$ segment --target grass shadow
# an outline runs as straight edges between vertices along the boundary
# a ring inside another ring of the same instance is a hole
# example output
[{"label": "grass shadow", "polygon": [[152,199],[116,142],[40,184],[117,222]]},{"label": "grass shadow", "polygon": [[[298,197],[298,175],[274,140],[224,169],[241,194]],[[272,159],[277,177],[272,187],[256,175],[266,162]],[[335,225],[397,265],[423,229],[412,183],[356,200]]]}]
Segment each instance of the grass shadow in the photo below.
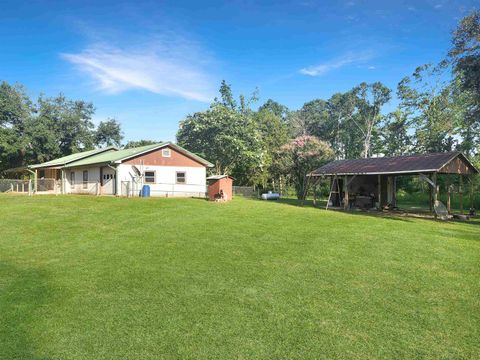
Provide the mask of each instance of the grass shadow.
[{"label": "grass shadow", "polygon": [[30,332],[31,325],[38,322],[36,314],[37,309],[44,304],[49,295],[50,291],[46,284],[46,274],[36,269],[21,269],[5,262],[0,262],[0,309],[1,313],[0,318],[0,359],[24,359],[45,360],[45,358],[36,356]]}]

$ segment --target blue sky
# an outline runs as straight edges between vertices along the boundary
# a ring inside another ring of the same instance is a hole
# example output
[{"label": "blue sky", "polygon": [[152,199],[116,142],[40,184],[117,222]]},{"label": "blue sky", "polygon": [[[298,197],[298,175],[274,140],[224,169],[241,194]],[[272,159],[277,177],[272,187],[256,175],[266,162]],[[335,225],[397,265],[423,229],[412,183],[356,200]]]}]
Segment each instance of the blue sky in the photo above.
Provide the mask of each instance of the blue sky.
[{"label": "blue sky", "polygon": [[[317,98],[327,98],[335,92],[348,90],[360,82],[380,81],[394,89],[401,78],[412,73],[417,65],[441,60],[450,46],[451,33],[459,19],[475,8],[480,8],[480,0],[452,1],[435,0],[429,1],[277,1],[273,2],[241,1],[216,2],[198,1],[111,1],[0,1],[0,80],[25,84],[31,96],[36,97],[41,92],[51,97],[61,92],[70,98],[92,101],[97,108],[95,122],[114,116],[121,123],[127,140],[149,139],[160,140],[174,140],[179,121],[190,113],[206,109],[214,96],[222,79],[231,84],[235,93],[249,94],[258,86],[261,102],[271,98],[293,109],[301,107],[304,102]],[[396,106],[394,99],[388,108]]]}]

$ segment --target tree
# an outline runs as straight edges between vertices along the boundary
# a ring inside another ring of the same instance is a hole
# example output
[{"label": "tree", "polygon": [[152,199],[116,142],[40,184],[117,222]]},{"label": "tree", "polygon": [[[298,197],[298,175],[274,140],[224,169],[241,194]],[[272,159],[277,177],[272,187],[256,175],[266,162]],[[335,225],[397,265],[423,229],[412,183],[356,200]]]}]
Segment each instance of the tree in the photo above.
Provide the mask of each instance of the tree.
[{"label": "tree", "polygon": [[82,100],[69,100],[62,94],[55,97],[47,98],[41,96],[38,101],[38,121],[44,122],[48,126],[55,131],[61,155],[68,155],[77,152],[92,149],[94,144],[94,138],[93,133],[94,125],[91,120],[95,110],[93,104]]},{"label": "tree", "polygon": [[322,141],[315,137],[306,135],[298,137],[281,147],[277,154],[276,159],[280,165],[280,172],[290,177],[295,187],[296,194],[298,199],[303,199],[305,195],[306,181],[307,174],[334,158],[334,152],[326,142]]},{"label": "tree", "polygon": [[219,91],[220,95],[220,99],[216,98],[214,99],[214,103],[217,103],[229,109],[233,110],[237,109],[237,104],[235,100],[234,99],[230,84],[227,84],[225,80],[222,80]]},{"label": "tree", "polygon": [[400,109],[396,109],[396,110],[388,114],[385,118],[381,131],[381,135],[383,146],[381,151],[383,152],[385,156],[399,156],[408,153],[411,148],[412,140],[408,132],[410,125],[408,115]]},{"label": "tree", "polygon": [[265,155],[261,158],[263,160],[258,169],[255,173],[256,175],[254,179],[255,183],[262,184],[263,187],[266,187],[269,180],[273,178],[272,170],[273,158],[278,149],[288,141],[289,135],[287,124],[279,116],[264,107],[263,109],[253,114],[253,119],[255,126],[259,133],[262,146]]},{"label": "tree", "polygon": [[351,91],[344,93],[335,93],[327,102],[327,111],[332,133],[330,141],[331,146],[334,150],[337,158],[342,159],[352,157],[358,152],[355,145],[357,141],[355,139],[361,135],[352,120],[356,109],[356,97]]},{"label": "tree", "polygon": [[146,140],[141,140],[137,141],[128,141],[124,147],[126,149],[138,147],[160,143],[162,141]]},{"label": "tree", "polygon": [[271,99],[268,99],[264,104],[259,107],[258,112],[267,111],[272,113],[276,116],[280,118],[284,121],[286,121],[289,113],[289,108]]},{"label": "tree", "polygon": [[208,111],[194,113],[181,122],[177,135],[177,141],[179,145],[215,163],[215,170],[217,174],[229,174],[235,177],[238,183],[250,183],[265,154],[261,146],[261,138],[252,119],[234,110],[219,104],[213,104]]},{"label": "tree", "polygon": [[390,100],[391,95],[391,90],[378,81],[372,84],[362,83],[353,89],[353,92],[357,98],[357,106],[358,112],[357,121],[354,122],[363,134],[363,146],[362,155],[365,159],[371,156],[372,140],[378,125],[382,119],[381,114],[381,107]]},{"label": "tree", "polygon": [[480,11],[477,10],[462,19],[458,27],[454,32],[452,41],[453,45],[449,52],[449,59],[453,66],[454,81],[452,83],[456,104],[461,108],[461,120],[459,126],[461,141],[459,149],[465,152],[468,156],[473,156],[477,150],[477,145],[480,141]]},{"label": "tree", "polygon": [[31,117],[33,109],[32,103],[27,95],[24,87],[19,84],[11,85],[5,82],[0,82],[0,170],[24,165],[26,152],[29,145],[28,140],[25,135],[26,125]]},{"label": "tree", "polygon": [[114,119],[108,119],[105,121],[101,121],[97,127],[95,134],[95,144],[98,146],[112,146],[110,145],[120,146],[123,136],[120,123]]},{"label": "tree", "polygon": [[423,152],[436,152],[451,151],[455,144],[455,135],[458,122],[459,111],[454,102],[451,84],[444,80],[442,67],[433,67],[430,63],[417,68],[411,77],[406,77],[399,82],[397,90],[397,95],[400,100],[400,108],[411,116],[411,122],[415,131],[415,145],[417,149]]}]

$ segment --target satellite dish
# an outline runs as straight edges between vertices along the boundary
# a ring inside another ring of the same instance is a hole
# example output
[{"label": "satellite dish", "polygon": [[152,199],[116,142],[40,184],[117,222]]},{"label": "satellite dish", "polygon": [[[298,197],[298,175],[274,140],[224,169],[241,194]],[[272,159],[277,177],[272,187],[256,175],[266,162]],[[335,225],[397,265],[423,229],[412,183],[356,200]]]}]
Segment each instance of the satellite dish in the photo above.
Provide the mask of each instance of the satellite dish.
[{"label": "satellite dish", "polygon": [[139,169],[134,165],[133,164],[132,168],[135,173],[137,176],[141,176],[141,173]]}]

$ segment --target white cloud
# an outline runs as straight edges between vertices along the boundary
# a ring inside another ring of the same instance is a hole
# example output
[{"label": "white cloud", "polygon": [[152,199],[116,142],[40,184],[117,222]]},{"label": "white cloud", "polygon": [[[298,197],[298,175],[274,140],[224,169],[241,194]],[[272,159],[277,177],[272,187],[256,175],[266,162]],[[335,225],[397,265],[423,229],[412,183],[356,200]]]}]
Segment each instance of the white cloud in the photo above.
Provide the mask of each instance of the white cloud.
[{"label": "white cloud", "polygon": [[341,57],[328,62],[323,63],[315,65],[300,69],[300,73],[311,76],[321,76],[333,70],[346,66],[354,64],[363,63],[369,60],[374,56],[371,52],[363,52],[361,53],[349,53]]},{"label": "white cloud", "polygon": [[374,66],[368,66],[369,71],[370,70],[373,70],[377,68]]},{"label": "white cloud", "polygon": [[217,82],[212,80],[205,67],[209,57],[195,46],[184,41],[176,41],[157,38],[133,47],[118,47],[97,43],[90,46],[78,53],[66,53],[61,56],[74,65],[81,71],[93,79],[98,89],[110,94],[118,93],[132,89],[142,89],[158,94],[169,96],[174,96],[197,101],[208,102],[213,98],[214,91],[212,87]]}]

